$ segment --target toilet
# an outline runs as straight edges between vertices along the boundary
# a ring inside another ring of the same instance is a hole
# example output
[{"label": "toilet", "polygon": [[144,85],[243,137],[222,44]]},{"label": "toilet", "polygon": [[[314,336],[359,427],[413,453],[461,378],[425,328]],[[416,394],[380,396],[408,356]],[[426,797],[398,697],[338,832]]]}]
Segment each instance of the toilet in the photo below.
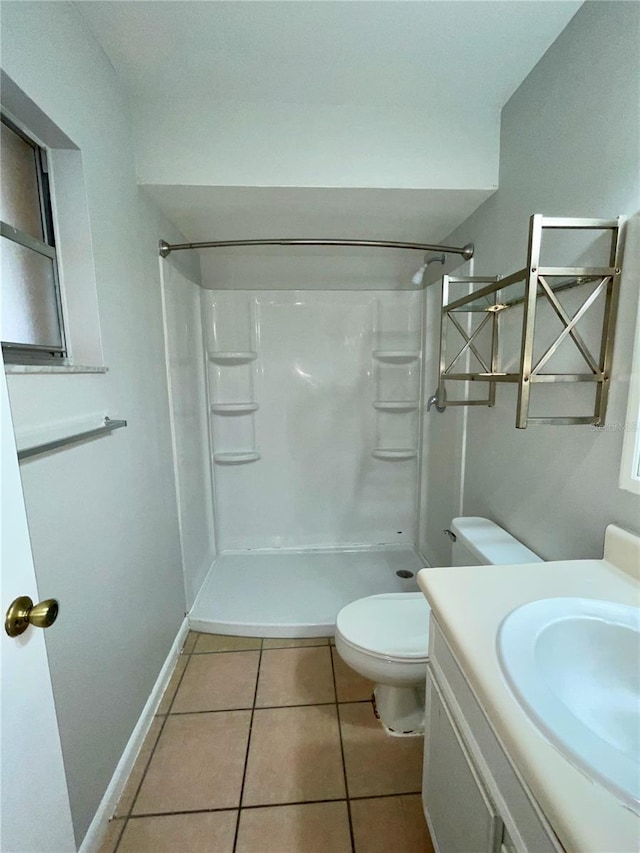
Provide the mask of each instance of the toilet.
[{"label": "toilet", "polygon": [[[376,715],[387,732],[395,736],[421,735],[424,730],[424,702],[430,610],[422,592],[380,594],[359,599],[342,608],[337,617],[335,638],[336,648],[341,657],[352,669],[375,683],[373,698]],[[524,564],[543,561],[537,555],[492,521],[478,517],[462,517],[453,519],[450,530],[445,531],[452,539],[453,566]]]}]

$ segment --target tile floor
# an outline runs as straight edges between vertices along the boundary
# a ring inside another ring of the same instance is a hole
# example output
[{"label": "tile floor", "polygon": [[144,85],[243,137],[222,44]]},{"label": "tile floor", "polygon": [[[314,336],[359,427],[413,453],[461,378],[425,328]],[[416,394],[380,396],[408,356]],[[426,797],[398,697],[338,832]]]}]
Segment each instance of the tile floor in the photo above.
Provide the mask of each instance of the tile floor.
[{"label": "tile floor", "polygon": [[334,853],[434,853],[420,806],[422,738],[393,738],[386,735],[374,717],[370,699],[372,684],[347,668],[328,639],[298,640],[255,639],[191,633],[113,817],[101,853]]}]

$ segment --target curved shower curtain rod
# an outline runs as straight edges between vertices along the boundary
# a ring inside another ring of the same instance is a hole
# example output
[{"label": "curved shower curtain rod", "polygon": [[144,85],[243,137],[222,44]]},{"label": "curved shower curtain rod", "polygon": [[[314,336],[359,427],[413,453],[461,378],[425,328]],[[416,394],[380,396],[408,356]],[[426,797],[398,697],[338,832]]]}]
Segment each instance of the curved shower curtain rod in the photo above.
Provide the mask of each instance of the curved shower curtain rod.
[{"label": "curved shower curtain rod", "polygon": [[474,245],[470,243],[462,247],[455,247],[442,245],[380,240],[336,239],[278,238],[274,239],[256,239],[197,242],[178,244],[170,244],[161,239],[159,246],[159,255],[165,259],[172,251],[211,248],[221,248],[247,246],[264,246],[268,245],[317,246],[363,247],[404,249],[428,252],[432,251],[448,254],[457,254],[468,260],[473,257]]}]

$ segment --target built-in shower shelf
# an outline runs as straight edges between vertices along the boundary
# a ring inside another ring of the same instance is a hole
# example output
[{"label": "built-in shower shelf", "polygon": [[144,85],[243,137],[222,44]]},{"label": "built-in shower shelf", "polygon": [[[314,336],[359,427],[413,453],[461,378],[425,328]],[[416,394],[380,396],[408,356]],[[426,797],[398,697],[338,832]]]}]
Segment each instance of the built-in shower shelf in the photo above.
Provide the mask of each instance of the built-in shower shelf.
[{"label": "built-in shower shelf", "polygon": [[227,465],[232,465],[248,463],[256,461],[261,458],[260,452],[254,451],[249,451],[245,452],[226,452],[214,453],[213,459],[216,464]]},{"label": "built-in shower shelf", "polygon": [[246,403],[211,403],[211,413],[225,415],[240,415],[250,413],[258,410],[260,404],[253,402]]},{"label": "built-in shower shelf", "polygon": [[215,363],[229,365],[235,365],[244,364],[256,360],[257,356],[257,352],[253,351],[209,351],[208,355],[209,359]]},{"label": "built-in shower shelf", "polygon": [[379,459],[390,460],[401,460],[415,458],[417,457],[417,450],[409,448],[407,449],[395,449],[377,448],[372,451],[372,456]]},{"label": "built-in shower shelf", "polygon": [[374,408],[380,411],[399,413],[404,413],[416,410],[418,406],[418,401],[414,400],[410,400],[408,401],[374,401],[373,404]]},{"label": "built-in shower shelf", "polygon": [[420,355],[420,351],[390,350],[385,351],[379,350],[373,352],[373,357],[380,361],[399,364],[404,363],[409,363],[418,359]]}]

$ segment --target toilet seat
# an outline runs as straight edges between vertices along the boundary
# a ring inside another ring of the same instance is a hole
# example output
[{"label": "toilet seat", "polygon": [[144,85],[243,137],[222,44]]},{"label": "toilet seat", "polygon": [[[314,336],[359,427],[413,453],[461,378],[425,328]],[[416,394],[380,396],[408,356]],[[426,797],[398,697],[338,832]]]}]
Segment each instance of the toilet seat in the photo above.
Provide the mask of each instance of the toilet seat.
[{"label": "toilet seat", "polygon": [[357,651],[383,660],[425,663],[428,658],[429,609],[422,593],[393,593],[370,596],[353,602],[342,609],[337,616],[336,627],[343,641]]}]

